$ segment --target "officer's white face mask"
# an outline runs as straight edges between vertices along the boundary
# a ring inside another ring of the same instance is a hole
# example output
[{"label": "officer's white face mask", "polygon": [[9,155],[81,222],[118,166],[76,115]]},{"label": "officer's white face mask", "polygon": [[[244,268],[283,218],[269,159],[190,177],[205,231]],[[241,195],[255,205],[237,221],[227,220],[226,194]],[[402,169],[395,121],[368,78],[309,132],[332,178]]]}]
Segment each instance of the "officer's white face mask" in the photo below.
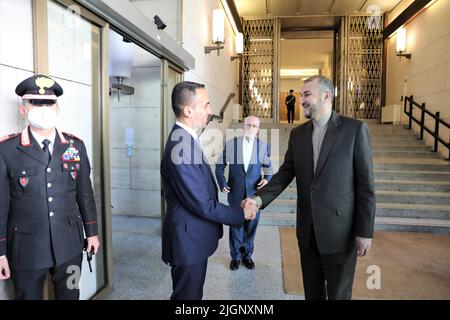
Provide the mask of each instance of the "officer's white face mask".
[{"label": "officer's white face mask", "polygon": [[28,115],[27,118],[30,124],[34,127],[38,129],[42,129],[47,130],[56,127],[59,118],[57,112],[51,107],[41,106],[43,107],[35,107],[28,111]]}]

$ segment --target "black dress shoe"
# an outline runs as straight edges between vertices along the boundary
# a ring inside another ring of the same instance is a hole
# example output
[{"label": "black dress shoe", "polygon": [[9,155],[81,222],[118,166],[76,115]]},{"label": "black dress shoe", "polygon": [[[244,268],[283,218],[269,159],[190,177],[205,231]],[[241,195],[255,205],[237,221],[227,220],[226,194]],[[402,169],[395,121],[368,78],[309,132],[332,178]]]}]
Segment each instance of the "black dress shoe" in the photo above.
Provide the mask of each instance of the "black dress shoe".
[{"label": "black dress shoe", "polygon": [[244,259],[242,260],[244,265],[249,269],[253,269],[255,268],[255,264],[253,260],[251,259]]},{"label": "black dress shoe", "polygon": [[240,264],[240,260],[231,260],[230,265],[230,269],[232,270],[236,270],[238,269]]}]

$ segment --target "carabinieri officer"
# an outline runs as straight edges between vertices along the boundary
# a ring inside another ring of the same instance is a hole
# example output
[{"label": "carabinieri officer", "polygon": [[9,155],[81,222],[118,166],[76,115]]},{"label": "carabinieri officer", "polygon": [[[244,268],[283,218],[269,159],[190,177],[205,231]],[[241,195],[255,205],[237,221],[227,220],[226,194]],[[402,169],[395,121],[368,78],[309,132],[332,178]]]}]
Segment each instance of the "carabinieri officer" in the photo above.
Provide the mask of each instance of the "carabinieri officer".
[{"label": "carabinieri officer", "polygon": [[62,132],[56,129],[59,112],[57,97],[63,94],[63,90],[59,84],[45,75],[35,75],[21,82],[16,89],[16,94],[22,98],[22,103],[19,107],[20,114],[28,120],[29,126],[20,133],[10,135],[0,139],[0,279],[12,278],[17,299],[30,299],[39,300],[43,298],[43,286],[48,274],[51,274],[56,299],[79,299],[78,281],[81,270],[84,234],[87,238],[87,250],[97,253],[99,245],[96,208],[90,176],[91,169],[84,143],[74,135]]}]

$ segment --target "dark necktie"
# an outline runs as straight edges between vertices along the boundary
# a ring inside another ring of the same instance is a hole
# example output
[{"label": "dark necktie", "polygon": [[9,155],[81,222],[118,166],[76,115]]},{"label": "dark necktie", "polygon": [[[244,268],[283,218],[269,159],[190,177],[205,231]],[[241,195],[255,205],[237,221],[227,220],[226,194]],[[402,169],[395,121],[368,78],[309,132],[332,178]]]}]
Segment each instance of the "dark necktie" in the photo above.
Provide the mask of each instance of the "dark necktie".
[{"label": "dark necktie", "polygon": [[47,163],[49,163],[51,159],[51,152],[50,154],[49,144],[51,143],[48,139],[44,139],[42,143],[43,143],[44,147],[42,149],[44,152],[47,158]]}]

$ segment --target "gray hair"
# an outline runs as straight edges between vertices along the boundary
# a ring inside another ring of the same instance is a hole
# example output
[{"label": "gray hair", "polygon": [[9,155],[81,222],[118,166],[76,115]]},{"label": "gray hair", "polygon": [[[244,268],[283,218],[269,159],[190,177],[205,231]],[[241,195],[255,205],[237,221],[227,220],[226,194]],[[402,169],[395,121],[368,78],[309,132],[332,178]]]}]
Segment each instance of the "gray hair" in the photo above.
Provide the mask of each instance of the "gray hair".
[{"label": "gray hair", "polygon": [[252,115],[250,115],[244,118],[244,126],[247,122],[248,118],[252,117],[253,118],[257,119],[259,124],[260,124],[261,121],[259,117]]},{"label": "gray hair", "polygon": [[334,86],[332,81],[328,78],[324,76],[320,75],[316,75],[314,76],[307,78],[309,79],[304,80],[304,83],[311,82],[317,79],[320,86],[320,90],[322,94],[323,93],[327,91],[329,91],[331,95],[331,101],[333,101],[334,97]]}]

